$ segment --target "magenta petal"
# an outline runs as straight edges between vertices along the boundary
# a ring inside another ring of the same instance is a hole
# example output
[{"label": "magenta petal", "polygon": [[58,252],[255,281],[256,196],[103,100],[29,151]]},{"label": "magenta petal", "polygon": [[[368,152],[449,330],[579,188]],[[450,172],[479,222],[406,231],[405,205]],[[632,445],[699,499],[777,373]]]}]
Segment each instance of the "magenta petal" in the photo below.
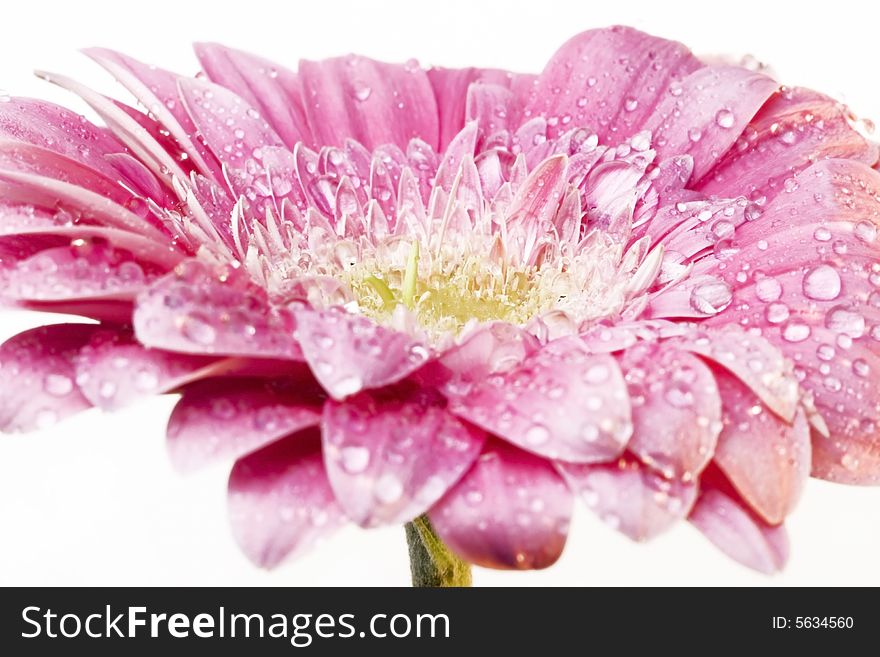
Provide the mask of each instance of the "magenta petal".
[{"label": "magenta petal", "polygon": [[194,48],[199,60],[208,76],[212,81],[233,91],[263,115],[291,150],[299,140],[311,145],[312,140],[303,105],[301,84],[296,73],[260,57],[214,43],[196,43]]},{"label": "magenta petal", "polygon": [[557,463],[557,467],[573,491],[579,494],[587,505],[608,525],[636,541],[646,541],[662,533],[689,514],[697,498],[697,488],[695,484],[667,479],[636,461],[621,459],[618,463],[603,465],[581,465]]},{"label": "magenta petal", "polygon": [[788,558],[788,539],[783,526],[769,526],[732,498],[718,490],[710,489],[702,492],[690,516],[690,521],[719,549],[732,559],[750,568],[766,574],[772,574],[781,570]]},{"label": "magenta petal", "polygon": [[345,522],[345,517],[335,500],[324,470],[317,431],[309,430],[273,444],[236,462],[229,479],[228,511],[233,534],[240,548],[251,561],[264,568],[273,568],[285,559],[305,552],[320,539],[335,530]]},{"label": "magenta petal", "polygon": [[[434,67],[426,71],[436,99],[439,118],[439,149],[443,151],[465,125],[467,104],[471,84],[489,84],[507,88],[525,86],[530,83],[534,76],[508,73],[502,70],[473,68],[455,69]],[[517,99],[516,106],[507,108],[508,119],[512,124],[517,121],[521,99]]]},{"label": "magenta petal", "polygon": [[728,374],[718,372],[715,376],[723,402],[723,428],[719,437],[715,455],[715,462],[750,506],[770,524],[781,523],[794,507],[809,475],[811,461],[810,430],[804,411],[799,410],[791,424],[772,414],[748,388]]},{"label": "magenta petal", "polygon": [[336,399],[343,399],[362,390],[385,386],[399,381],[426,363],[429,356],[428,348],[406,334],[377,324],[365,317],[334,309],[322,310],[301,309],[295,312],[297,326],[296,335],[304,357],[309,364],[315,376],[327,392]]},{"label": "magenta petal", "polygon": [[257,111],[236,94],[221,86],[202,80],[182,78],[178,82],[181,96],[196,128],[207,145],[221,163],[238,171],[246,172],[255,166],[260,167],[260,148],[267,146],[283,146],[281,139]]},{"label": "magenta petal", "polygon": [[227,384],[220,386],[202,386],[185,391],[169,418],[167,433],[167,445],[172,462],[179,471],[188,472],[225,458],[238,458],[263,447],[276,440],[320,423],[320,408],[313,403],[300,399],[296,393],[265,382],[250,382],[246,385]]},{"label": "magenta petal", "polygon": [[417,391],[404,397],[384,397],[366,393],[342,402],[329,401],[325,404],[322,425],[324,455],[329,478],[337,499],[351,520],[363,526],[409,521],[427,510],[453,485],[458,481],[480,452],[486,434],[450,415],[433,393]]},{"label": "magenta petal", "polygon": [[108,132],[94,125],[83,117],[62,107],[44,101],[25,98],[14,98],[0,105],[0,137],[30,144],[53,152],[76,161],[111,178],[114,171],[104,159],[104,154],[122,151],[124,147]]},{"label": "magenta petal", "polygon": [[181,149],[187,153],[203,174],[208,175],[216,171],[216,163],[198,139],[193,138],[195,128],[186,109],[180,101],[177,84],[179,76],[163,69],[145,64],[126,55],[105,48],[88,48],[84,52],[110,73],[133,94],[158,122],[162,124]]},{"label": "magenta petal", "polygon": [[565,545],[573,506],[573,497],[564,482],[548,461],[538,458],[502,442],[495,441],[488,445],[461,482],[430,510],[428,517],[441,539],[462,558],[479,566],[503,569],[539,569],[548,567],[558,560]]},{"label": "magenta petal", "polygon": [[658,157],[663,158],[685,154],[693,156],[695,180],[701,178],[734,143],[745,127],[765,102],[779,87],[778,83],[766,76],[740,67],[714,66],[695,71],[679,83],[673,83],[664,99],[647,119],[643,127],[652,131]]},{"label": "magenta petal", "polygon": [[92,406],[76,385],[74,363],[77,353],[100,327],[86,324],[59,324],[35,328],[13,336],[0,346],[0,429],[6,432],[23,432],[50,426],[59,420]]},{"label": "magenta petal", "polygon": [[362,57],[350,56],[316,62],[302,61],[299,68],[306,103],[305,110],[312,131],[319,145],[343,146],[346,139],[353,138],[371,150],[382,144],[393,144],[405,150],[410,138],[420,138],[436,149],[439,136],[437,105],[426,72],[417,66],[389,64]]},{"label": "magenta petal", "polygon": [[77,382],[83,393],[95,406],[110,410],[117,409],[139,398],[173,390],[184,384],[209,375],[223,372],[230,367],[228,363],[209,358],[179,354],[144,348],[127,333],[114,333],[95,339],[82,349],[76,360]]},{"label": "magenta petal", "polygon": [[581,463],[606,461],[617,457],[623,450],[632,432],[629,398],[624,380],[616,361],[610,355],[591,355],[577,338],[564,338],[550,343],[525,360],[522,364],[506,372],[492,375],[467,394],[450,402],[452,412],[498,435],[522,448],[548,458]]},{"label": "magenta petal", "polygon": [[192,259],[181,264],[172,272],[157,281],[139,296],[133,318],[137,338],[144,345],[176,352],[302,360],[302,354],[293,336],[295,327],[292,313],[270,306],[264,290],[255,286],[241,270],[223,267],[215,269]]},{"label": "magenta petal", "polygon": [[795,88],[788,89],[773,96],[754,118],[736,144],[695,187],[704,193],[731,196],[743,195],[750,198],[771,197],[782,191],[782,181],[813,163],[828,158],[843,158],[860,161],[872,166],[878,159],[878,147],[864,138],[851,126],[847,109],[839,102],[811,90]]},{"label": "magenta petal", "polygon": [[612,137],[621,141],[642,129],[643,123],[661,100],[667,96],[670,85],[703,66],[683,44],[654,37],[627,27],[617,26],[611,28],[587,31],[572,38],[561,47],[547,65],[532,88],[525,111],[526,116],[540,115],[556,121],[547,131],[551,137],[565,131],[569,125],[588,128],[597,132],[604,143]]},{"label": "magenta petal", "polygon": [[628,384],[632,407],[633,435],[627,447],[643,461],[669,478],[680,478],[689,481],[701,472],[711,459],[721,427],[721,399],[711,370],[697,357],[672,346],[643,343],[624,351],[621,364]]},{"label": "magenta petal", "polygon": [[76,299],[133,299],[157,274],[156,268],[143,265],[132,258],[130,254],[108,247],[83,241],[74,245],[47,249],[23,261],[8,275],[4,294],[12,298],[40,301],[68,301]]}]

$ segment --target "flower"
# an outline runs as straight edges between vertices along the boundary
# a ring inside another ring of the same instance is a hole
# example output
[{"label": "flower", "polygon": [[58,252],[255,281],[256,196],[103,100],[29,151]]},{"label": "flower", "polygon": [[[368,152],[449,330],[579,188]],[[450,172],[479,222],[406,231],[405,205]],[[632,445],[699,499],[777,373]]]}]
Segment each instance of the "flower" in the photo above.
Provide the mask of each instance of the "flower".
[{"label": "flower", "polygon": [[85,99],[106,128],[47,102],[13,97],[0,104],[0,200],[3,296],[9,304],[99,320],[44,326],[15,336],[3,345],[1,425],[7,431],[35,429],[92,406],[114,409],[149,393],[181,393],[168,425],[170,458],[183,471],[220,459],[236,460],[229,479],[229,514],[236,539],[251,560],[270,568],[349,521],[366,527],[409,521],[425,513],[439,536],[462,559],[482,566],[523,569],[549,567],[563,548],[576,495],[630,539],[647,540],[687,518],[730,557],[766,573],[782,568],[788,551],[784,525],[809,475],[852,484],[877,483],[880,473],[877,369],[880,365],[880,181],[877,146],[861,136],[848,109],[814,90],[782,87],[758,67],[703,62],[682,45],[623,27],[581,33],[562,46],[540,75],[389,64],[353,56],[300,64],[297,72],[215,43],[195,47],[204,73],[189,79],[101,48],[86,51],[138,99],[143,111],[101,95],[64,76],[40,74]]}]

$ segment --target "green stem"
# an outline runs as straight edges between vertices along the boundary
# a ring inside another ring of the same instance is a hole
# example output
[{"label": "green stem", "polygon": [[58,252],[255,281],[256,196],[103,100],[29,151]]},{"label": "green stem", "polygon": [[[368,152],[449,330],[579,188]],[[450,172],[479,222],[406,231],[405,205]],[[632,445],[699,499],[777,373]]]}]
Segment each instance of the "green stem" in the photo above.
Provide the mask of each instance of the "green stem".
[{"label": "green stem", "polygon": [[457,557],[438,537],[426,516],[420,516],[405,526],[410,559],[413,587],[467,587],[472,585],[471,569],[469,565]]}]

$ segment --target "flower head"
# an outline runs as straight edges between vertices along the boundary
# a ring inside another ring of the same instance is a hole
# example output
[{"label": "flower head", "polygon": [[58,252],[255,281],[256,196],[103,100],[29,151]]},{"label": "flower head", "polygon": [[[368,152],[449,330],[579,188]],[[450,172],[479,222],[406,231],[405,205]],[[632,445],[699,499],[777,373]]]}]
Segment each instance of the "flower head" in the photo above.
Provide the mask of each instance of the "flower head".
[{"label": "flower head", "polygon": [[86,51],[139,99],[141,110],[106,97],[62,76],[42,75],[81,96],[102,119],[104,128],[50,103],[14,97],[0,104],[0,201],[3,295],[13,305],[98,319],[98,323],[48,325],[13,337],[1,349],[4,391],[0,417],[4,430],[30,430],[89,407],[116,408],[148,393],[181,393],[167,430],[171,459],[184,471],[218,459],[236,460],[229,481],[230,518],[238,543],[254,562],[271,567],[348,521],[367,526],[406,522],[426,513],[439,536],[464,560],[495,568],[542,568],[554,563],[563,548],[575,497],[580,495],[607,523],[635,540],[646,540],[687,518],[731,557],[761,571],[779,570],[786,558],[785,520],[809,474],[845,483],[876,483],[880,476],[877,369],[880,365],[880,180],[877,147],[855,130],[849,110],[818,92],[781,86],[759,69],[701,61],[682,45],[617,26],[580,34],[562,46],[540,75],[388,64],[354,56],[301,64],[295,72],[248,54],[209,43],[195,47],[204,73],[189,79],[100,48]]}]

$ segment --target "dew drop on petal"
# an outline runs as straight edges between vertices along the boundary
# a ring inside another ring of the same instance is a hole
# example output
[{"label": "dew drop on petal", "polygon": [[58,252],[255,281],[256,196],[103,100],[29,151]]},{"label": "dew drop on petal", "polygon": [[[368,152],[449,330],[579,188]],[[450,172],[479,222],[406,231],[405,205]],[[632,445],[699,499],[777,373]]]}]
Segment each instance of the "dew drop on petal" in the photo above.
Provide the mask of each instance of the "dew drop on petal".
[{"label": "dew drop on petal", "polygon": [[803,291],[806,296],[813,300],[827,301],[835,299],[841,294],[841,279],[836,269],[832,266],[825,264],[821,264],[809,270],[803,278]]},{"label": "dew drop on petal", "polygon": [[716,124],[720,127],[726,129],[732,128],[735,122],[735,117],[732,111],[726,108],[723,108],[716,113],[715,120]]},{"label": "dew drop on petal", "polygon": [[340,456],[343,469],[350,474],[359,474],[364,472],[369,464],[370,458],[370,453],[368,448],[361,446],[346,446],[340,450]]}]

